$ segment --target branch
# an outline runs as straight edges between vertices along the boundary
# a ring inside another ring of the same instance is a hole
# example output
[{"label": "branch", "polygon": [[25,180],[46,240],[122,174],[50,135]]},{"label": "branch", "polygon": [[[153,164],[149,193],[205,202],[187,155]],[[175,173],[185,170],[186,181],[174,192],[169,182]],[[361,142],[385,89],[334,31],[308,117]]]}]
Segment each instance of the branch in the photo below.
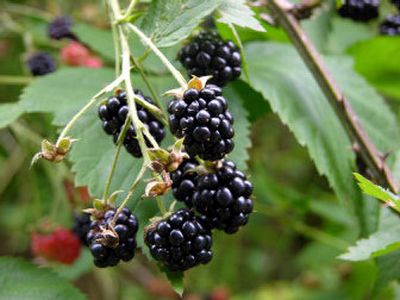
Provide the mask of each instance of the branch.
[{"label": "branch", "polygon": [[288,3],[287,0],[268,0],[267,4],[279,24],[286,32],[309,69],[333,108],[342,124],[346,128],[350,139],[359,147],[361,156],[373,174],[378,183],[388,188],[394,193],[398,194],[398,187],[389,168],[387,167],[384,157],[378,150],[360,123],[357,116],[349,103],[326,68],[321,57],[301,27],[298,21],[291,11],[292,4]]}]

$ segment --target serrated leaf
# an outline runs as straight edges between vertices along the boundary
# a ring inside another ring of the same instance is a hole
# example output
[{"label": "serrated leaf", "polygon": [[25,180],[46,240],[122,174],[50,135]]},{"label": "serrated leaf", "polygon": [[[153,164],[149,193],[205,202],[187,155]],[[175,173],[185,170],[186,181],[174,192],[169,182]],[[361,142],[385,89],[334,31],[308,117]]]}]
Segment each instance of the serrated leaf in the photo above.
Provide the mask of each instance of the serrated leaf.
[{"label": "serrated leaf", "polygon": [[390,191],[383,188],[375,184],[361,175],[362,174],[354,173],[355,178],[356,177],[359,186],[364,193],[377,199],[380,200],[386,204],[394,207],[397,211],[400,211],[400,204],[399,197],[390,192]]},{"label": "serrated leaf", "polygon": [[23,114],[23,110],[19,104],[20,103],[3,103],[5,104],[0,104],[0,128],[3,128],[14,122],[16,120]]},{"label": "serrated leaf", "polygon": [[[331,185],[340,198],[346,199],[355,197],[355,191],[351,176],[353,155],[350,150],[351,144],[344,130],[331,107],[308,70],[294,49],[288,45],[273,43],[260,42],[248,44],[245,48],[248,59],[248,64],[250,76],[250,84],[255,90],[260,91],[269,102],[273,111],[277,113],[283,122],[288,125],[301,145],[307,146],[310,156],[314,161],[319,172],[327,177]],[[396,146],[397,141],[392,138],[399,135],[395,118],[379,95],[360,77],[352,71],[351,60],[345,57],[331,57],[326,59],[328,68],[337,80],[370,136],[384,151]]]},{"label": "serrated leaf", "polygon": [[224,89],[223,94],[227,100],[229,104],[229,109],[233,116],[235,121],[234,124],[235,134],[234,138],[235,146],[234,150],[228,155],[229,159],[233,160],[236,164],[238,168],[243,171],[247,169],[247,162],[249,158],[248,152],[247,150],[251,147],[250,130],[250,123],[247,118],[248,114],[243,106],[243,102],[249,100],[242,98],[240,94],[235,90],[234,85],[236,84],[232,84]]},{"label": "serrated leaf", "polygon": [[222,0],[209,1],[207,0],[172,0],[168,1],[160,0],[156,0],[151,2],[146,14],[139,20],[139,25],[147,35],[151,37],[158,47],[164,47],[171,46],[183,40],[190,35],[194,28],[198,26],[206,16],[210,15],[220,4]]},{"label": "serrated leaf", "polygon": [[400,248],[400,224],[395,227],[383,229],[373,234],[366,239],[362,239],[357,241],[355,245],[350,247],[346,253],[339,256],[340,259],[352,261],[360,261],[369,259],[373,257],[377,257],[391,252],[399,248]]},{"label": "serrated leaf", "polygon": [[257,31],[265,32],[264,28],[255,17],[255,13],[248,7],[245,0],[224,0],[219,7],[218,10],[220,17],[217,21],[222,23],[244,27],[250,28]]},{"label": "serrated leaf", "polygon": [[115,57],[114,51],[113,42],[112,32],[109,30],[105,30],[92,26],[82,23],[78,23],[73,25],[72,30],[79,38],[84,44],[88,46],[93,50],[97,52],[105,58],[111,61],[114,61]]},{"label": "serrated leaf", "polygon": [[25,300],[82,300],[87,298],[84,295],[65,280],[62,279],[49,269],[39,267],[23,260],[19,258],[1,257],[0,260],[0,299],[5,300]]}]

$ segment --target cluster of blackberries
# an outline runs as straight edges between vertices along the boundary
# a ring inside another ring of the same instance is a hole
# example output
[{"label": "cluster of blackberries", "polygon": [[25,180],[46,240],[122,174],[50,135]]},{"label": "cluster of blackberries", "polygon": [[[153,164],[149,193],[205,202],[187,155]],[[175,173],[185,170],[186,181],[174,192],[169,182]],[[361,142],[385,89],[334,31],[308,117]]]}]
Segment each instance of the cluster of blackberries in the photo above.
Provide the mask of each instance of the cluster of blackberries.
[{"label": "cluster of blackberries", "polygon": [[52,56],[50,54],[43,52],[38,52],[33,54],[27,59],[26,63],[28,68],[33,76],[42,76],[55,71],[56,69],[56,63]]},{"label": "cluster of blackberries", "polygon": [[232,139],[234,135],[233,122],[233,118],[228,109],[228,105],[226,99],[222,96],[222,92],[220,88],[214,85],[206,85],[203,89],[199,90],[191,88],[184,92],[183,99],[177,98],[171,101],[168,108],[170,129],[173,134],[178,137],[185,137],[184,143],[186,152],[192,157],[198,156],[206,160],[217,160],[222,159],[225,155],[233,150],[234,144]]},{"label": "cluster of blackberries", "polygon": [[193,160],[185,160],[176,171],[171,173],[171,178],[173,182],[173,193],[178,201],[183,201],[189,208],[193,208],[201,217],[204,222],[213,229],[223,230],[227,233],[234,233],[238,230],[240,226],[247,224],[249,215],[253,209],[253,203],[250,198],[252,193],[253,188],[251,182],[247,180],[245,174],[237,170],[235,164],[231,161],[224,160],[221,166],[216,167],[215,171],[204,174],[197,174],[195,169],[199,164]]},{"label": "cluster of blackberries", "polygon": [[392,36],[399,35],[400,33],[400,14],[396,14],[398,15],[391,15],[387,16],[385,20],[381,23],[379,29],[380,29],[380,33],[384,35],[388,35]]},{"label": "cluster of blackberries", "polygon": [[[98,114],[103,123],[103,128],[106,133],[114,136],[114,143],[116,143],[124,125],[129,112],[129,109],[127,103],[126,92],[120,91],[114,96],[107,99],[106,103],[101,105],[98,109]],[[137,104],[137,111],[139,119],[148,127],[150,133],[157,142],[161,142],[165,136],[164,125],[151,114],[148,110]],[[127,151],[135,157],[141,157],[142,155],[140,147],[136,135],[136,130],[132,123],[126,132],[123,144]],[[155,104],[151,98],[144,96],[140,90],[136,90],[135,94],[151,104]],[[151,144],[146,139],[146,141],[150,147]]]},{"label": "cluster of blackberries", "polygon": [[183,66],[186,68],[190,76],[194,75],[199,77],[209,75],[213,76],[209,82],[219,86],[223,86],[229,82],[239,77],[241,73],[241,56],[239,51],[235,44],[231,41],[223,41],[217,33],[213,31],[203,31],[179,51],[178,57]]},{"label": "cluster of blackberries", "polygon": [[349,18],[355,21],[362,22],[366,22],[378,17],[379,13],[379,6],[380,0],[345,0],[343,4],[339,7],[338,11],[339,15],[345,18]]},{"label": "cluster of blackberries", "polygon": [[212,233],[204,226],[199,218],[191,211],[187,209],[181,209],[165,219],[151,226],[148,229],[145,236],[145,241],[149,248],[152,256],[166,267],[169,271],[183,271],[200,264],[207,264],[212,258],[212,253],[211,249],[212,243]]},{"label": "cluster of blackberries", "polygon": [[73,24],[72,19],[68,16],[60,16],[55,18],[54,18],[48,27],[48,34],[51,39],[60,40],[64,38],[75,39],[76,39],[75,35],[72,33],[71,29]]},{"label": "cluster of blackberries", "polygon": [[106,211],[101,219],[91,222],[90,226],[90,230],[87,235],[87,243],[94,258],[94,264],[98,267],[102,268],[110,266],[114,266],[118,264],[120,260],[127,262],[133,258],[135,254],[135,250],[137,245],[136,240],[136,235],[139,226],[137,218],[131,212],[128,208],[123,208],[119,214],[115,217],[117,209],[110,209]]}]

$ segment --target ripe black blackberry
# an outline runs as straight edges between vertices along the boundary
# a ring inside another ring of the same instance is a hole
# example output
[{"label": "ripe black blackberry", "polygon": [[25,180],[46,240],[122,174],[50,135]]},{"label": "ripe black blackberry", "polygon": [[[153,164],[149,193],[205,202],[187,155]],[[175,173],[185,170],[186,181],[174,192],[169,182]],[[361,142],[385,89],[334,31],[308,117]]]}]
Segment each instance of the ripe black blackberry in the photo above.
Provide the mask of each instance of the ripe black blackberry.
[{"label": "ripe black blackberry", "polygon": [[179,51],[178,57],[183,66],[187,69],[189,76],[195,75],[199,77],[211,75],[213,76],[209,82],[219,86],[223,86],[239,77],[241,73],[241,57],[240,52],[236,46],[232,41],[223,41],[217,33],[213,31],[203,31]]},{"label": "ripe black blackberry", "polygon": [[395,36],[400,34],[400,14],[396,14],[398,15],[390,15],[381,23],[379,28],[381,34],[386,35]]},{"label": "ripe black blackberry", "polygon": [[26,62],[29,69],[33,76],[39,76],[46,75],[46,74],[54,72],[56,69],[56,65],[55,61],[51,55],[47,53],[43,52],[38,52],[31,55]]},{"label": "ripe black blackberry", "polygon": [[127,262],[133,258],[135,254],[135,250],[137,245],[136,240],[136,234],[138,230],[138,223],[137,219],[128,208],[123,208],[117,217],[115,224],[111,224],[116,213],[116,209],[110,209],[104,213],[103,219],[91,222],[90,229],[87,235],[87,241],[90,250],[94,258],[94,263],[97,267],[102,268],[110,266],[114,266],[118,264],[120,260]]},{"label": "ripe black blackberry", "polygon": [[[129,110],[127,103],[126,93],[122,91],[115,96],[108,99],[105,104],[103,104],[99,107],[98,112],[100,118],[103,122],[103,128],[106,133],[114,136],[114,143],[117,143],[120,132],[121,132],[127,117]],[[165,136],[164,125],[151,114],[148,110],[137,104],[136,106],[139,119],[148,127],[150,133],[159,144]],[[127,130],[123,144],[127,151],[135,157],[141,157],[142,155],[140,147],[136,135],[135,127],[131,124]],[[136,90],[135,94],[151,104],[155,104],[151,98],[144,96],[140,90]],[[145,138],[149,147],[152,144]]]},{"label": "ripe black blackberry", "polygon": [[189,89],[184,92],[183,99],[177,98],[171,101],[168,108],[170,129],[173,134],[178,137],[185,137],[184,143],[186,152],[192,157],[198,155],[203,159],[212,161],[221,159],[233,150],[234,144],[232,139],[234,135],[233,122],[233,117],[229,111],[226,99],[222,96],[222,92],[220,88],[214,85],[207,85],[199,91],[195,89]]},{"label": "ripe black blackberry", "polygon": [[82,212],[82,213],[74,215],[73,226],[72,230],[75,234],[80,240],[83,245],[88,246],[87,239],[87,235],[90,229],[91,222],[90,215],[89,213]]},{"label": "ripe black blackberry", "polygon": [[58,40],[65,38],[76,39],[75,35],[72,33],[71,28],[73,24],[72,19],[68,16],[60,16],[55,18],[54,18],[48,27],[48,33],[49,37],[53,39]]},{"label": "ripe black blackberry", "polygon": [[345,0],[342,6],[338,10],[339,15],[345,18],[349,18],[355,21],[366,22],[370,20],[378,17],[379,13],[379,6],[380,0]]},{"label": "ripe black blackberry", "polygon": [[251,182],[247,180],[245,174],[237,170],[235,164],[231,161],[225,160],[220,168],[216,168],[215,173],[210,173],[203,175],[196,175],[191,171],[197,164],[192,161],[184,161],[180,167],[170,175],[173,182],[173,192],[177,200],[185,202],[188,207],[193,208],[201,215],[203,220],[207,220],[207,224],[212,228],[223,230],[228,233],[235,233],[239,228],[247,223],[249,215],[253,209],[253,203],[250,198],[252,193],[253,188]]},{"label": "ripe black blackberry", "polygon": [[212,258],[212,253],[211,249],[212,243],[212,233],[204,227],[199,219],[195,216],[193,212],[187,209],[182,209],[156,224],[150,226],[145,235],[145,241],[150,250],[151,255],[158,261],[162,263],[169,271],[184,271],[197,265],[202,264],[207,264]]}]

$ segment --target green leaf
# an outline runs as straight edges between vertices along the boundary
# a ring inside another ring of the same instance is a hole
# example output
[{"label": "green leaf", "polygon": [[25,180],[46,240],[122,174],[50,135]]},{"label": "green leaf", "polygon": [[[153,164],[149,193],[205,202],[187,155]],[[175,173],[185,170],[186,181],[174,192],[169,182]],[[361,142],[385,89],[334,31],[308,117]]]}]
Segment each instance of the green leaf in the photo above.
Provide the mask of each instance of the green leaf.
[{"label": "green leaf", "polygon": [[377,261],[378,274],[373,291],[373,294],[376,295],[381,291],[381,289],[392,281],[400,278],[400,249],[394,252],[384,256],[378,258]]},{"label": "green leaf", "polygon": [[40,268],[37,266],[18,258],[4,257],[0,257],[0,299],[9,300],[47,300],[82,300],[87,298],[84,295],[65,280],[62,279],[49,269],[44,268]]},{"label": "green leaf", "polygon": [[[273,111],[277,113],[283,122],[288,125],[301,145],[306,146],[320,173],[325,175],[339,197],[343,199],[354,198],[356,194],[353,182],[351,177],[353,156],[349,139],[331,107],[308,70],[295,51],[291,46],[277,43],[258,42],[249,44],[245,47],[250,77],[250,84],[255,90],[260,91],[269,102]],[[326,61],[329,69],[335,77],[370,136],[385,151],[396,146],[399,134],[395,118],[382,99],[362,78],[352,71],[351,59],[344,57],[327,57]]]},{"label": "green leaf", "polygon": [[164,273],[165,274],[167,279],[170,283],[175,292],[181,297],[182,297],[184,290],[184,282],[183,284],[184,277],[184,273],[182,272],[170,272],[166,270],[163,268],[161,268]]},{"label": "green leaf", "polygon": [[248,7],[245,0],[224,0],[220,6],[217,11],[221,17],[216,21],[223,23],[232,25],[236,25],[242,27],[247,27],[257,31],[264,32],[265,30],[264,28],[255,17],[255,13]]},{"label": "green leaf", "polygon": [[229,109],[233,116],[235,121],[234,123],[235,135],[234,139],[235,147],[233,151],[229,154],[229,158],[233,160],[237,165],[238,169],[244,170],[247,169],[246,163],[249,158],[248,152],[247,150],[251,147],[250,130],[250,124],[247,118],[248,114],[244,107],[243,108],[243,103],[249,99],[243,98],[237,91],[234,87],[234,84],[229,86],[224,89],[224,96],[227,100],[229,104]]},{"label": "green leaf", "polygon": [[115,57],[113,43],[113,39],[111,31],[107,30],[100,29],[96,27],[88,25],[84,23],[78,23],[74,24],[72,29],[73,31],[85,45],[89,46],[91,49],[97,52],[105,58],[110,61],[114,61]]},{"label": "green leaf", "polygon": [[377,199],[394,208],[398,211],[400,212],[400,204],[399,197],[390,192],[390,191],[383,188],[375,184],[361,175],[362,174],[354,173],[354,175],[356,178],[358,182],[358,184],[360,188],[364,193]]},{"label": "green leaf", "polygon": [[400,247],[400,224],[395,227],[385,229],[377,232],[371,235],[366,239],[362,239],[357,241],[355,245],[350,247],[346,253],[339,256],[342,260],[356,261],[360,261],[369,259],[373,257],[377,257],[392,252]]},{"label": "green leaf", "polygon": [[23,111],[19,104],[20,103],[2,103],[4,104],[0,104],[0,128],[3,128],[14,122],[16,120],[23,114]]},{"label": "green leaf", "polygon": [[82,248],[81,253],[79,257],[72,265],[68,265],[58,264],[52,267],[59,276],[68,280],[74,280],[78,278],[92,270],[94,266],[93,263],[93,257],[90,252],[88,248]]},{"label": "green leaf", "polygon": [[400,58],[398,54],[400,51],[400,44],[398,38],[394,37],[376,37],[376,38],[359,43],[350,48],[349,51],[355,59],[355,68],[360,73],[380,91],[384,95],[400,100],[400,86],[399,82],[400,72]]},{"label": "green leaf", "polygon": [[209,1],[207,0],[171,0],[167,1],[161,0],[156,0],[151,2],[146,14],[139,20],[139,25],[147,35],[151,37],[158,47],[165,47],[173,45],[183,40],[190,35],[194,28],[198,26],[206,16],[210,15],[220,4],[222,0]]}]

